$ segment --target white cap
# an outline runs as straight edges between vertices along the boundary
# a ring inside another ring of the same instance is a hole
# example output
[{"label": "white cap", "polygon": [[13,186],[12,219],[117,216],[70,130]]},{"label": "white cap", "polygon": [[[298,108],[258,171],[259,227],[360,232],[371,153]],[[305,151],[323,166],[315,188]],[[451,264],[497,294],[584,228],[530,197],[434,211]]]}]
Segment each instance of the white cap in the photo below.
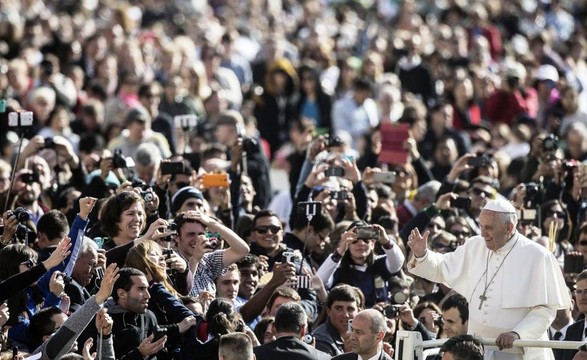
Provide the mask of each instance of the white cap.
[{"label": "white cap", "polygon": [[514,206],[512,205],[510,201],[503,199],[497,199],[495,200],[489,200],[483,208],[483,210],[485,210],[502,213],[509,213],[516,214],[516,210]]},{"label": "white cap", "polygon": [[559,75],[557,70],[553,65],[545,64],[546,65],[541,65],[538,69],[536,75],[536,79],[539,80],[550,80],[554,82],[558,82],[559,80]]}]

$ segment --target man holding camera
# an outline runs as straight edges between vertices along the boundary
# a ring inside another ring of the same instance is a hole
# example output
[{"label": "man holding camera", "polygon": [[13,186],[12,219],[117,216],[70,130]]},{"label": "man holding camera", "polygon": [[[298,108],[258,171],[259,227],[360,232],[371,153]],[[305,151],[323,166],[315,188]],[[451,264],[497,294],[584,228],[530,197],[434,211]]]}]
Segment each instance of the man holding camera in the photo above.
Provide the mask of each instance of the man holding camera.
[{"label": "man holding camera", "polygon": [[469,331],[483,337],[496,338],[496,347],[488,347],[486,358],[497,358],[507,360],[536,360],[553,359],[552,351],[548,349],[514,348],[514,341],[520,339],[547,339],[547,330],[555,315],[557,309],[570,307],[570,301],[561,270],[554,256],[546,249],[523,236],[516,231],[517,219],[516,210],[508,200],[489,200],[481,212],[479,219],[481,235],[469,239],[454,252],[445,254],[435,253],[427,249],[428,231],[422,236],[417,229],[413,230],[408,239],[408,243],[415,256],[407,265],[411,273],[435,282],[446,284],[459,293],[469,299]]},{"label": "man holding camera", "polygon": [[501,83],[501,88],[490,95],[485,104],[484,110],[486,119],[493,123],[498,123],[503,122],[511,126],[519,115],[527,114],[535,119],[538,111],[538,97],[535,89],[525,86],[526,76],[526,69],[522,63],[514,62],[507,65],[505,72],[505,77]]},{"label": "man holding camera", "polygon": [[[244,240],[223,224],[198,211],[188,211],[176,217],[174,221],[177,227],[177,236],[178,250],[181,255],[188,259],[190,271],[194,274],[193,283],[190,295],[197,297],[201,292],[207,291],[214,295],[216,291],[215,279],[222,274],[225,268],[244,258],[249,251],[249,247]],[[225,249],[219,248],[222,239],[230,246]]]}]

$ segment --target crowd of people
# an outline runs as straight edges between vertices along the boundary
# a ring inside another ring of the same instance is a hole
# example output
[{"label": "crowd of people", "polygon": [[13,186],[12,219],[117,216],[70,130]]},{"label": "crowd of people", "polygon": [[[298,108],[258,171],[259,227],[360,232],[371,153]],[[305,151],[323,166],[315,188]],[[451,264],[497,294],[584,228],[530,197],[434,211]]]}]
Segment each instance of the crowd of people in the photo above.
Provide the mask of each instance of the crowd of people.
[{"label": "crowd of people", "polygon": [[[397,330],[418,331],[424,340],[448,338],[438,359],[570,359],[586,355],[584,351],[515,348],[516,339],[584,340],[587,309],[587,159],[587,3],[567,0],[481,1],[448,0],[356,1],[77,1],[5,0],[0,8],[0,203],[3,207],[0,258],[0,359],[24,358],[57,359],[253,359],[392,359]],[[285,171],[290,184],[271,184],[272,170]],[[496,339],[495,346],[483,347],[478,339],[467,334]]]}]

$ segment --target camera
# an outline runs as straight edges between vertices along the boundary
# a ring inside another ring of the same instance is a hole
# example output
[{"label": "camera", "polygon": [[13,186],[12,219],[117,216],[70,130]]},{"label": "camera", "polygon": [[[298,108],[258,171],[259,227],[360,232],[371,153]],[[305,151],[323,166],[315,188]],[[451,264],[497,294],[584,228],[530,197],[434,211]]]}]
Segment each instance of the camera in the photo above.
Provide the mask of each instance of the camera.
[{"label": "camera", "polygon": [[154,200],[154,195],[152,192],[148,191],[141,191],[140,194],[142,198],[143,198],[145,202],[149,202]]},{"label": "camera", "polygon": [[533,182],[525,183],[526,195],[524,201],[525,207],[532,207],[542,203],[542,185],[538,183]]},{"label": "camera", "polygon": [[167,328],[163,328],[159,327],[155,329],[154,333],[153,342],[160,340],[162,338],[167,335]]},{"label": "camera", "polygon": [[485,167],[490,165],[491,163],[491,159],[486,155],[482,155],[474,157],[468,159],[467,164],[472,167]]},{"label": "camera", "polygon": [[10,214],[10,215],[14,215],[19,222],[21,223],[26,222],[30,219],[30,215],[27,211],[27,210],[22,207],[17,207],[17,208],[13,210]]},{"label": "camera", "polygon": [[69,284],[72,283],[73,279],[69,276],[66,274],[62,272],[57,271],[57,276],[58,276],[62,277],[65,284]]},{"label": "camera", "polygon": [[444,325],[444,319],[442,315],[441,315],[436,319],[434,320],[434,324],[439,327]]},{"label": "camera", "polygon": [[56,145],[53,139],[54,138],[48,137],[44,139],[44,144],[43,149],[54,149]]},{"label": "camera", "polygon": [[255,152],[258,146],[258,142],[255,138],[249,137],[242,137],[243,151],[248,153],[252,153]]},{"label": "camera", "polygon": [[399,316],[399,307],[393,305],[387,306],[389,307],[384,308],[382,312],[385,317],[389,319],[393,319]]},{"label": "camera", "polygon": [[558,148],[559,139],[556,135],[552,134],[549,134],[542,142],[542,148],[543,152],[553,152],[557,150]]},{"label": "camera", "polygon": [[314,339],[313,335],[310,334],[306,334],[302,339],[303,342],[309,345],[312,345],[314,343]]},{"label": "camera", "polygon": [[131,166],[129,163],[128,158],[124,157],[122,154],[122,150],[120,149],[115,149],[113,154],[112,159],[113,168],[116,169],[126,169],[126,168],[134,166],[134,164]]},{"label": "camera", "polygon": [[357,235],[357,240],[366,239],[378,239],[379,237],[379,229],[374,227],[367,226],[363,226],[361,227],[357,227],[356,233]]},{"label": "camera", "polygon": [[328,177],[333,177],[331,176],[338,177],[344,177],[345,173],[344,168],[336,166],[331,166],[325,171],[325,175]]},{"label": "camera", "polygon": [[344,200],[349,199],[348,191],[346,190],[341,190],[339,191],[335,191],[331,192],[330,197],[334,200]]},{"label": "camera", "polygon": [[36,183],[40,183],[40,178],[38,173],[37,172],[33,172],[31,173],[23,173],[20,177],[20,179],[23,183],[28,184]]},{"label": "camera", "polygon": [[310,216],[314,216],[320,213],[321,211],[321,205],[323,205],[319,202],[299,202],[298,205],[298,213],[299,215]]}]

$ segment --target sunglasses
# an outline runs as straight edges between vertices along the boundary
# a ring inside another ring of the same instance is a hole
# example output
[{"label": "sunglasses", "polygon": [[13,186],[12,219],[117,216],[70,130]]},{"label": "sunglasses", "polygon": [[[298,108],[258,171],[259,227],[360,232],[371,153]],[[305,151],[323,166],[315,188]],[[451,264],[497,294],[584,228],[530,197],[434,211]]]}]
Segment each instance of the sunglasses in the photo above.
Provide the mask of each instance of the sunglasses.
[{"label": "sunglasses", "polygon": [[583,246],[587,246],[587,240],[582,240],[578,242],[579,244],[579,245]]},{"label": "sunglasses", "polygon": [[357,239],[353,241],[352,244],[355,244],[359,242],[359,241],[363,241],[364,243],[369,244],[371,242],[375,241],[375,239]]},{"label": "sunglasses", "polygon": [[547,217],[551,217],[560,218],[558,219],[566,218],[566,214],[564,212],[558,211],[548,211],[546,215]]},{"label": "sunglasses", "polygon": [[32,259],[30,259],[24,262],[20,263],[20,265],[24,265],[29,269],[30,269],[37,265],[36,264]]},{"label": "sunglasses", "polygon": [[472,190],[473,194],[480,196],[483,195],[487,198],[493,198],[493,193],[485,191],[481,189],[473,187]]},{"label": "sunglasses", "polygon": [[276,234],[282,230],[282,228],[278,226],[272,225],[270,226],[259,226],[255,228],[255,231],[259,233],[260,234],[265,234],[269,231],[271,231],[272,234]]}]

